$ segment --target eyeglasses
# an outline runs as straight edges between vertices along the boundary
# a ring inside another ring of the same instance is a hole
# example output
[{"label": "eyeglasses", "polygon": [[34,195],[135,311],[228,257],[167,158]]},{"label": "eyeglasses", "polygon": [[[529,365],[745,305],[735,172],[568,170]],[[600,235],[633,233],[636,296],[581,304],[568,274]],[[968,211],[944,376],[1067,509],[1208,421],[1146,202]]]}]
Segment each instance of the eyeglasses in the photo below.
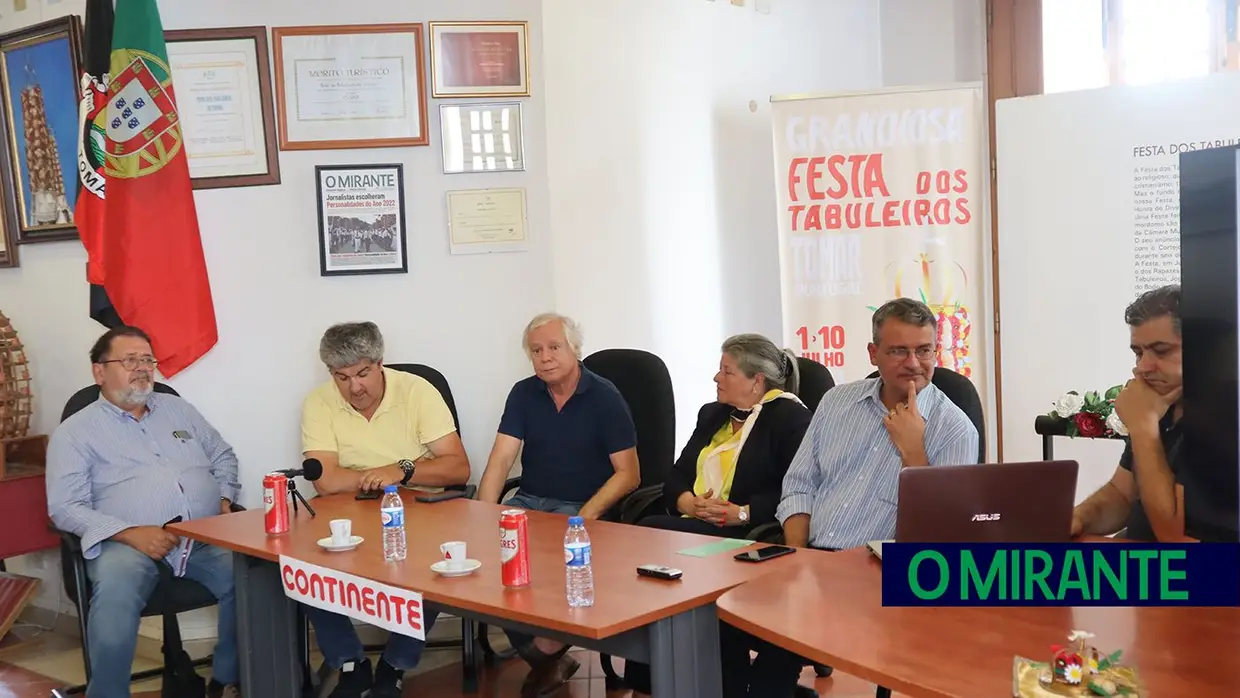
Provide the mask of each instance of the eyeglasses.
[{"label": "eyeglasses", "polygon": [[[936,348],[924,346],[911,351],[918,361],[927,361],[933,359],[936,355]],[[907,360],[910,354],[910,350],[906,347],[894,347],[886,350],[887,356],[892,359],[902,361]]]},{"label": "eyeglasses", "polygon": [[105,360],[98,363],[103,364],[118,363],[127,370],[132,371],[136,370],[140,367],[149,369],[153,369],[157,366],[158,362],[156,358],[149,356],[136,357],[134,356],[129,356],[122,359]]}]

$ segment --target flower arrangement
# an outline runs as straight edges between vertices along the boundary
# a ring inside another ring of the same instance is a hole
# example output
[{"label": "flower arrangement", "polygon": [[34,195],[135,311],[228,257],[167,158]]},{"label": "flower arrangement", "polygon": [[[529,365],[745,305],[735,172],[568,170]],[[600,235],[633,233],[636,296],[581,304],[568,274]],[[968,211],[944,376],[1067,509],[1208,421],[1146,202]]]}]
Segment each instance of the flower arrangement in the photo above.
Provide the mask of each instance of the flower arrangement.
[{"label": "flower arrangement", "polygon": [[1096,391],[1090,391],[1082,395],[1075,391],[1070,391],[1061,396],[1054,404],[1054,409],[1048,414],[1053,418],[1066,421],[1067,434],[1069,437],[1108,438],[1127,436],[1128,431],[1114,409],[1114,403],[1124,386],[1116,385],[1100,394]]}]

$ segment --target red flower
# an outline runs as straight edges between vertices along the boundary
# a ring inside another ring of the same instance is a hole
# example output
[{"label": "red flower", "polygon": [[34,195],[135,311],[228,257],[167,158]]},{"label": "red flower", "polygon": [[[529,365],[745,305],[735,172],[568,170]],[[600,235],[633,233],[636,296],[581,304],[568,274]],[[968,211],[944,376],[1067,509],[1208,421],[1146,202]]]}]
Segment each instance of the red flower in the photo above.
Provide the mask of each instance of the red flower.
[{"label": "red flower", "polygon": [[1101,417],[1095,414],[1083,412],[1080,412],[1072,417],[1080,436],[1088,438],[1093,438],[1101,436],[1105,431],[1105,424]]}]

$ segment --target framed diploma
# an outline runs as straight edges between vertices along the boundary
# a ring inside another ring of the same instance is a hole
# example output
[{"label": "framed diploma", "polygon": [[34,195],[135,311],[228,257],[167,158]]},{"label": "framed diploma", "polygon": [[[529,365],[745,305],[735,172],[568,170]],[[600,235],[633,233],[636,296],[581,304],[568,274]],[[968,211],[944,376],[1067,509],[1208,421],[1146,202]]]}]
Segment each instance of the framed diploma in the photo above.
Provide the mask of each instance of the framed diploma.
[{"label": "framed diploma", "polygon": [[434,98],[471,97],[510,97],[529,96],[528,22],[430,22],[432,90]]},{"label": "framed diploma", "polygon": [[200,189],[280,184],[280,176],[266,31],[264,27],[229,28],[165,31],[165,40],[182,123],[187,157],[193,188]]},{"label": "framed diploma", "polygon": [[424,78],[423,29],[421,24],[279,27],[272,29],[276,74],[277,109],[280,125],[280,149],[289,150],[386,147],[428,145],[427,108]]},{"label": "framed diploma", "polygon": [[391,273],[407,273],[407,266],[403,164],[382,164],[378,165],[321,165],[316,168],[321,276]]},{"label": "framed diploma", "polygon": [[451,254],[472,254],[519,251],[528,250],[526,202],[526,190],[519,188],[504,189],[461,190],[447,192],[447,204]]},{"label": "framed diploma", "polygon": [[442,104],[440,108],[440,126],[445,174],[487,172],[524,171],[521,103],[517,102]]}]

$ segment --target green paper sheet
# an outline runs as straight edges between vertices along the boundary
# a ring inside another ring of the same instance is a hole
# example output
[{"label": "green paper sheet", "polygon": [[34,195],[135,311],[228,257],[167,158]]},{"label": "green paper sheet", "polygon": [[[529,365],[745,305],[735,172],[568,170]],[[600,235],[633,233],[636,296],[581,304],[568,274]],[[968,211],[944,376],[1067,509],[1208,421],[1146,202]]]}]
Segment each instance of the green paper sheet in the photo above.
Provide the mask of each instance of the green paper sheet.
[{"label": "green paper sheet", "polygon": [[678,551],[678,554],[696,557],[705,557],[753,545],[754,541],[739,539],[729,539],[720,540],[699,546]]}]

